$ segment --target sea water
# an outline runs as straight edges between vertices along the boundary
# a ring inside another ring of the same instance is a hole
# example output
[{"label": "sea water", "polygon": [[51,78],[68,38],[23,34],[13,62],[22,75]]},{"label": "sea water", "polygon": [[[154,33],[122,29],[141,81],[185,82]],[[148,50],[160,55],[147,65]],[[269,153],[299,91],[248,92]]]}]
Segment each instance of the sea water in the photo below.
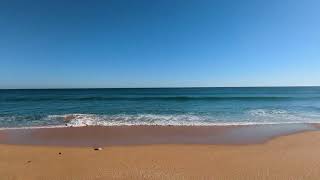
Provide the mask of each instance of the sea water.
[{"label": "sea water", "polygon": [[137,88],[97,89],[48,89],[26,90],[0,90],[0,128],[14,128],[72,126],[95,126],[148,125],[204,126],[232,125],[277,124],[300,123],[320,123],[320,87],[239,87],[237,88]]}]

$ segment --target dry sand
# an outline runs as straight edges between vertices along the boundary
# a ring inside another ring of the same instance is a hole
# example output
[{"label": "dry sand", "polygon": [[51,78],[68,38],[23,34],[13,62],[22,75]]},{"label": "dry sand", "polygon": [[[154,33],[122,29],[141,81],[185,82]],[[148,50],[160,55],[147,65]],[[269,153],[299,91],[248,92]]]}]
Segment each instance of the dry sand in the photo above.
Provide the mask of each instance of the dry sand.
[{"label": "dry sand", "polygon": [[254,179],[313,179],[318,180],[320,176],[320,131],[313,131],[279,137],[262,144],[242,145],[176,145],[174,144],[166,145],[113,146],[104,148],[100,151],[95,151],[91,148],[87,147],[28,146],[22,145],[0,145],[0,180],[13,179],[25,180],[44,179],[66,179],[70,180],[95,179],[208,179],[241,179],[245,180]]}]

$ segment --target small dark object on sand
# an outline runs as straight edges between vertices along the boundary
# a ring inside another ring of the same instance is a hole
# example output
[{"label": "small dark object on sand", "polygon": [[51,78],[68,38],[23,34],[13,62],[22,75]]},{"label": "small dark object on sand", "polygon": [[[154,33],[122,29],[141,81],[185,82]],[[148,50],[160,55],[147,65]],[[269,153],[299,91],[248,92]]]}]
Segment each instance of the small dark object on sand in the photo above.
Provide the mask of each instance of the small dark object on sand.
[{"label": "small dark object on sand", "polygon": [[63,153],[59,152],[59,156],[60,155]]},{"label": "small dark object on sand", "polygon": [[100,147],[98,148],[94,148],[95,151],[99,151],[103,149]]},{"label": "small dark object on sand", "polygon": [[27,160],[27,163],[31,163],[30,159],[28,162]]}]

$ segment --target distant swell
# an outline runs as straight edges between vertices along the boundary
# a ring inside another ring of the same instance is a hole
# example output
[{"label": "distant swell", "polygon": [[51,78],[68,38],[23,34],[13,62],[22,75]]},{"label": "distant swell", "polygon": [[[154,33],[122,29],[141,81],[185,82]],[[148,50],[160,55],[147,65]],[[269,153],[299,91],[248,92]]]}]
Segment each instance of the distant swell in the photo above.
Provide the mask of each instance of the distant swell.
[{"label": "distant swell", "polygon": [[3,98],[2,101],[9,102],[30,102],[53,101],[156,101],[154,100],[161,101],[228,101],[232,100],[249,101],[274,101],[281,100],[279,101],[286,100],[301,100],[316,99],[320,99],[320,97],[295,97],[273,96],[230,96],[226,97],[208,96],[206,97],[202,96],[198,97],[192,96],[167,96],[161,97],[163,96],[149,97],[105,97],[94,96],[90,97],[35,97],[21,97]]}]

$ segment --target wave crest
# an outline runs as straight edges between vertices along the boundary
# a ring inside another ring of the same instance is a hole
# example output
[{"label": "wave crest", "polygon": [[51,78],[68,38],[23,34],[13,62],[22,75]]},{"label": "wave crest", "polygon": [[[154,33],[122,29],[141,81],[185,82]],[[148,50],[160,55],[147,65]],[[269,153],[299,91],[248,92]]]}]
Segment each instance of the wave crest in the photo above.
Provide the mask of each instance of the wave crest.
[{"label": "wave crest", "polygon": [[270,117],[285,115],[289,115],[288,111],[279,109],[253,109],[255,110],[250,110],[249,113],[251,116]]},{"label": "wave crest", "polygon": [[80,126],[136,126],[142,125],[151,126],[155,125],[160,126],[214,126],[245,125],[273,124],[314,123],[320,123],[319,119],[320,115],[318,112],[301,113],[280,109],[251,109],[240,114],[230,115],[226,114],[222,115],[216,115],[184,114],[116,114],[112,115],[108,114],[74,114],[52,115],[19,116],[18,115],[6,116],[0,116],[0,127],[23,127],[21,126],[31,127],[66,126],[64,127],[73,126],[75,127]]},{"label": "wave crest", "polygon": [[165,115],[145,114],[129,115],[125,114],[111,115],[107,115],[85,114],[69,114],[65,115],[50,115],[49,118],[63,119],[65,121],[67,126],[106,126],[137,125],[190,125],[188,126],[195,125],[207,125],[211,124],[208,121],[209,118],[204,116],[188,115]]},{"label": "wave crest", "polygon": [[300,123],[320,123],[313,118],[307,117],[303,117],[298,115],[292,114],[284,110],[254,109],[256,110],[250,110],[248,118],[228,120],[224,119],[214,119],[214,117],[189,114],[173,115],[145,114],[128,115],[128,114],[107,115],[87,114],[75,114],[59,115],[51,116],[49,117],[59,119],[65,121],[67,126],[122,126],[145,125],[153,125],[166,126],[170,125],[175,126],[215,126],[224,125],[222,126],[231,125],[248,125],[271,124],[277,124]]}]

